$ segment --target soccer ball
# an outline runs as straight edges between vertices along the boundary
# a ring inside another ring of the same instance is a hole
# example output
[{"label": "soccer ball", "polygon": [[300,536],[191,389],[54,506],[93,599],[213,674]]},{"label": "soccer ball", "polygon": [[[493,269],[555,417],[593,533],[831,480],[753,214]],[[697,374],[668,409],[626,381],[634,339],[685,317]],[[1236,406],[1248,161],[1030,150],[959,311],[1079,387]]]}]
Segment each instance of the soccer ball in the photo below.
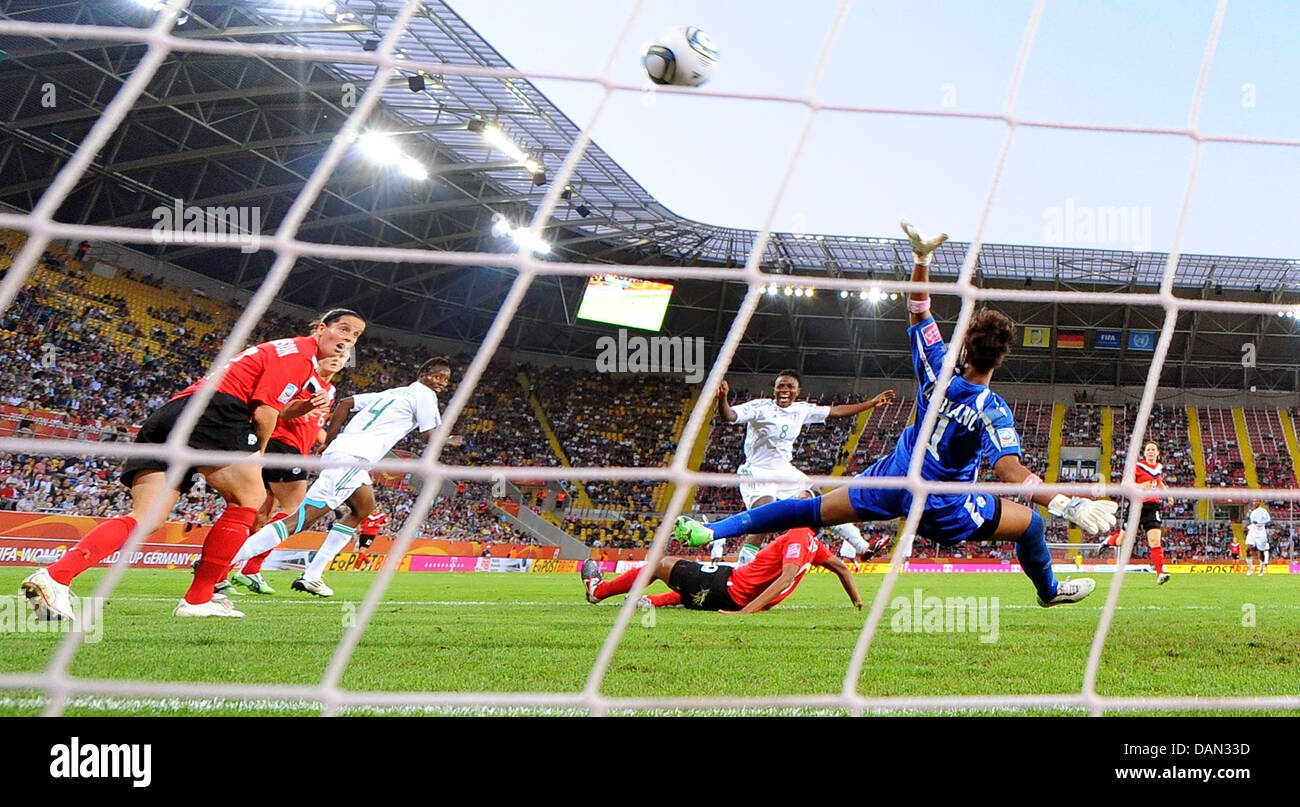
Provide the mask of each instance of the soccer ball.
[{"label": "soccer ball", "polygon": [[700,86],[712,77],[719,59],[719,54],[708,34],[696,27],[677,27],[664,30],[642,53],[642,63],[651,80],[660,85]]}]

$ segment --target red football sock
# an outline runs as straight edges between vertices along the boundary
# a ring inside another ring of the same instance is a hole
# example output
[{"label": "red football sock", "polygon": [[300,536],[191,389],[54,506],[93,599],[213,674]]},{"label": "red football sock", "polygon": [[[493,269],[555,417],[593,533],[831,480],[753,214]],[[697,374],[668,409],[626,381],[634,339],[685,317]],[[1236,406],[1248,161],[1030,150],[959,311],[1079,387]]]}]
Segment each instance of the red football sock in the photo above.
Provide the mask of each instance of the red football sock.
[{"label": "red football sock", "polygon": [[56,582],[69,586],[73,578],[122,547],[137,524],[136,520],[128,516],[121,516],[104,522],[93,529],[57,561],[46,570]]},{"label": "red football sock", "polygon": [[1111,535],[1104,540],[1103,546],[1114,547],[1118,545],[1118,541],[1119,533]]},{"label": "red football sock", "polygon": [[672,606],[681,604],[681,597],[679,593],[675,591],[668,591],[670,592],[650,596],[650,602],[656,608],[661,607]]},{"label": "red football sock", "polygon": [[620,594],[626,594],[632,587],[639,574],[639,570],[631,570],[611,580],[606,580],[597,586],[594,593],[597,598],[601,599]]},{"label": "red football sock", "polygon": [[1162,545],[1150,549],[1150,557],[1154,565],[1157,574],[1164,574],[1164,554]]},{"label": "red football sock", "polygon": [[244,565],[241,572],[246,575],[252,575],[259,574],[266,559],[273,550],[267,550],[267,551],[248,560]]},{"label": "red football sock", "polygon": [[230,567],[232,559],[248,538],[257,516],[257,509],[249,507],[228,506],[210,529],[205,540],[199,566],[185,598],[190,604],[196,605],[208,602],[212,599],[214,586],[224,578]]}]

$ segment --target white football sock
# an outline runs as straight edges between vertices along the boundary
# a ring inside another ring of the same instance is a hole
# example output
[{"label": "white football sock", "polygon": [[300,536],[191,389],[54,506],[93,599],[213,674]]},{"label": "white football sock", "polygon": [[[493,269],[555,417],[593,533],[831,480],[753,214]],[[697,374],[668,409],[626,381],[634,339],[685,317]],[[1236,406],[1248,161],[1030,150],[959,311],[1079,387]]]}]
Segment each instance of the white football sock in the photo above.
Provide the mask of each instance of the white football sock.
[{"label": "white football sock", "polygon": [[346,526],[340,522],[336,522],[327,535],[320,550],[315,555],[303,576],[306,579],[318,582],[322,581],[324,571],[332,561],[353,538],[356,528]]},{"label": "white football sock", "polygon": [[712,561],[716,561],[721,560],[724,555],[726,544],[726,539],[718,539],[710,542],[710,557]]},{"label": "white football sock", "polygon": [[[868,545],[857,526],[851,523],[829,525],[828,530],[834,533],[849,544],[858,555],[868,552]],[[841,554],[846,557],[851,556],[844,552],[842,547]]]},{"label": "white football sock", "polygon": [[737,567],[750,563],[756,556],[759,550],[749,544],[745,544],[739,549]]},{"label": "white football sock", "polygon": [[285,525],[286,519],[282,519],[266,525],[247,539],[233,560],[231,564],[239,565],[252,558],[274,548],[288,538],[288,530]]}]

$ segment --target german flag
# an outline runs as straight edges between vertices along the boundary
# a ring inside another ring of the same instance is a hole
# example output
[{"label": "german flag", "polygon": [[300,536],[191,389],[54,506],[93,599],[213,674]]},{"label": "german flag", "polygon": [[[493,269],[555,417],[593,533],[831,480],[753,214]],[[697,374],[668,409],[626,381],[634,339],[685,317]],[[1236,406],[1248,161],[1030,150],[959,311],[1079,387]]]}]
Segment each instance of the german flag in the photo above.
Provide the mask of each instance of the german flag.
[{"label": "german flag", "polygon": [[1070,333],[1058,332],[1057,339],[1057,347],[1064,349],[1081,349],[1085,347],[1085,334],[1081,333]]}]

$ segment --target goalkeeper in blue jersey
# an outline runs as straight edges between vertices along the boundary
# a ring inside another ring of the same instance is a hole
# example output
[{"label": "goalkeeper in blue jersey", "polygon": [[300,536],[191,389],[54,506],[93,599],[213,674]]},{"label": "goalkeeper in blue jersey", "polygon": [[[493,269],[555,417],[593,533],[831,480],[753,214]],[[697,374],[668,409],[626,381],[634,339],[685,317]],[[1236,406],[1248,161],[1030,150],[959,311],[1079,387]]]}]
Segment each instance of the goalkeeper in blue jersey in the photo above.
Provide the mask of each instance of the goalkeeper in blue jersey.
[{"label": "goalkeeper in blue jersey", "polygon": [[[1010,351],[1015,334],[1014,324],[1003,314],[987,308],[974,313],[963,346],[963,356],[950,383],[929,445],[917,447],[916,440],[947,350],[938,326],[930,314],[929,292],[919,291],[909,294],[910,325],[908,335],[919,385],[915,423],[905,428],[893,453],[878,460],[859,475],[867,477],[906,477],[914,448],[926,452],[920,475],[927,480],[975,482],[983,458],[987,460],[1001,482],[1034,484],[1042,481],[1021,463],[1019,438],[1007,403],[989,388],[993,373]],[[1096,588],[1092,579],[1057,582],[1053,576],[1043,517],[1034,509],[1014,501],[980,493],[930,494],[916,534],[943,544],[965,541],[1015,541],[1020,565],[1034,583],[1042,607],[1080,601]],[[675,538],[692,546],[752,533],[780,532],[797,527],[819,528],[849,522],[906,518],[913,500],[907,489],[840,488],[817,498],[780,500],[707,525],[682,516],[675,526]],[[1116,527],[1116,502],[1041,493],[1031,498],[1089,533],[1107,533]],[[916,255],[911,281],[925,284],[933,252],[947,237],[945,233],[927,240],[905,219],[901,222]]]}]

